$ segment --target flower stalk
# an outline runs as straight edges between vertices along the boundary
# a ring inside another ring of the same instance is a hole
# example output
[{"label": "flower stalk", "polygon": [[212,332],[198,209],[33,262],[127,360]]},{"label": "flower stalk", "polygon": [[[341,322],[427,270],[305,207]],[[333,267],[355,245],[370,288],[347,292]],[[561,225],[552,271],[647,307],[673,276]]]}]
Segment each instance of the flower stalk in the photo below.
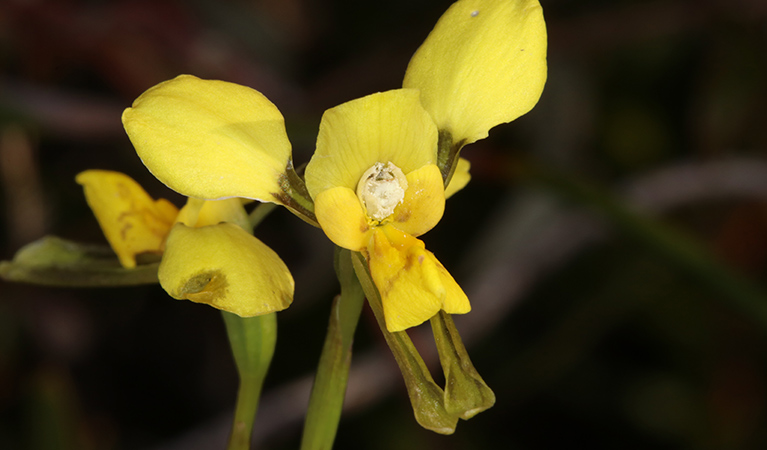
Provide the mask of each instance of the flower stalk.
[{"label": "flower stalk", "polygon": [[351,252],[337,247],[335,254],[335,271],[341,286],[341,294],[335,297],[332,305],[328,328],[312,390],[303,431],[301,446],[301,450],[327,450],[332,448],[342,411],[351,362],[353,338],[365,298],[352,266]]},{"label": "flower stalk", "polygon": [[244,318],[222,310],[222,314],[240,379],[234,418],[228,443],[227,450],[246,450],[250,449],[252,431],[264,380],[273,356],[276,343],[277,329],[276,314],[272,313],[254,317]]}]

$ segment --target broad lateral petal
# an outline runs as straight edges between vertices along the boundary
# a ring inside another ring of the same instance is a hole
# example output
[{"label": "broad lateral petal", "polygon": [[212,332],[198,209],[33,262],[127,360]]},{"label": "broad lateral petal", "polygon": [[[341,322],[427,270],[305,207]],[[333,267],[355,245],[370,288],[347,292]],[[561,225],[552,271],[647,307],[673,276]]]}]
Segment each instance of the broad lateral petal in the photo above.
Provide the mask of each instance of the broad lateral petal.
[{"label": "broad lateral petal", "polygon": [[469,144],[487,136],[490,129],[499,124],[509,122],[526,113],[537,103],[546,80],[547,72],[546,54],[547,48],[546,27],[538,0],[460,0],[449,8],[410,61],[402,87],[419,89],[424,107],[431,114],[439,129],[450,133],[454,143]]},{"label": "broad lateral petal", "polygon": [[444,213],[445,203],[445,196],[442,176],[438,166],[430,164],[406,174],[408,186],[402,203],[396,207],[392,215],[393,225],[397,228],[413,236],[420,236],[433,228],[439,221]]},{"label": "broad lateral petal", "polygon": [[222,223],[198,228],[188,227],[182,224],[175,225],[167,239],[166,248],[158,273],[160,284],[173,298],[202,303],[245,317],[261,315],[285,309],[293,302],[294,281],[287,267],[274,251],[257,239],[234,224]]},{"label": "broad lateral petal", "polygon": [[321,227],[330,240],[340,247],[355,251],[361,251],[367,245],[370,226],[366,215],[355,192],[347,187],[336,187],[321,192],[315,199],[315,214]]},{"label": "broad lateral petal", "polygon": [[281,192],[280,183],[291,156],[291,146],[286,133],[282,115],[276,107],[258,91],[232,83],[215,80],[203,80],[190,75],[182,75],[174,79],[158,84],[141,95],[123,114],[123,124],[139,156],[150,171],[169,187],[187,196],[212,200],[231,197],[241,197],[276,203],[274,194]]}]

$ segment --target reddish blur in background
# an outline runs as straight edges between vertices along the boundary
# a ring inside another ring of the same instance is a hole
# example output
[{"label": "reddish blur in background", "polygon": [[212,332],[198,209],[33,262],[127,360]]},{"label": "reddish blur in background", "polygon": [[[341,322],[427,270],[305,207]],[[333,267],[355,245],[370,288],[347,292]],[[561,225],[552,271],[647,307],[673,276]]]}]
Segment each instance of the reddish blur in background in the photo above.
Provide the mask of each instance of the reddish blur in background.
[{"label": "reddish blur in background", "polygon": [[[449,201],[443,221],[423,239],[469,293],[475,311],[457,321],[477,368],[497,394],[497,406],[460,425],[451,438],[425,431],[416,424],[399,374],[369,311],[362,312],[346,409],[335,448],[374,449],[767,449],[767,321],[758,313],[766,308],[767,213],[767,4],[762,0],[542,0],[549,31],[549,80],[540,102],[532,112],[463,151],[472,164],[473,182]],[[262,91],[284,114],[297,166],[309,160],[323,110],[369,93],[400,87],[408,60],[451,1],[423,0],[364,2],[348,0],[159,1],[4,0],[0,7],[0,259],[10,259],[22,245],[48,234],[96,244],[105,241],[73,177],[89,168],[120,170],[135,178],[153,195],[181,204],[182,198],[159,183],[143,167],[121,127],[120,112],[148,87],[182,73],[236,82]],[[59,289],[0,282],[0,449],[224,449],[238,383],[219,313],[209,307],[171,300],[158,285],[117,289]],[[318,360],[333,294],[332,247],[322,233],[279,209],[259,227],[256,234],[280,254],[294,273],[297,287],[294,305],[279,315],[280,335],[257,422],[255,446],[276,449],[297,448],[312,372]],[[427,325],[411,333],[427,359],[434,363],[430,332]],[[554,178],[529,175],[529,163],[555,173]]]}]

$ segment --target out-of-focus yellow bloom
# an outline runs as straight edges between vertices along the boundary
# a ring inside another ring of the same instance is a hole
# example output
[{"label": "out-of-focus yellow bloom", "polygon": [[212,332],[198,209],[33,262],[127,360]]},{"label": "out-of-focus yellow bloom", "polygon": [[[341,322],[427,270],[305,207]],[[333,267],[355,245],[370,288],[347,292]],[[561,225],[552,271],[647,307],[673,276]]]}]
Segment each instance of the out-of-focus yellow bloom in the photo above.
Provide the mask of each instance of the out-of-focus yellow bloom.
[{"label": "out-of-focus yellow bloom", "polygon": [[246,317],[270,313],[287,308],[292,301],[294,287],[293,278],[284,263],[271,249],[245,230],[249,227],[247,215],[239,198],[216,201],[207,201],[190,198],[180,211],[165,199],[155,201],[132,179],[123,173],[99,170],[89,170],[79,174],[76,179],[84,188],[86,198],[109,242],[124,268],[136,267],[136,255],[143,253],[163,254],[157,277],[161,285],[172,297],[202,303]]},{"label": "out-of-focus yellow bloom", "polygon": [[165,239],[175,221],[179,209],[165,199],[153,200],[140,185],[127,175],[117,172],[101,170],[88,170],[76,175],[76,181],[83,186],[86,199],[96,218],[106,238],[117,255],[122,266],[126,268],[136,267],[136,255],[144,253],[162,254]]}]

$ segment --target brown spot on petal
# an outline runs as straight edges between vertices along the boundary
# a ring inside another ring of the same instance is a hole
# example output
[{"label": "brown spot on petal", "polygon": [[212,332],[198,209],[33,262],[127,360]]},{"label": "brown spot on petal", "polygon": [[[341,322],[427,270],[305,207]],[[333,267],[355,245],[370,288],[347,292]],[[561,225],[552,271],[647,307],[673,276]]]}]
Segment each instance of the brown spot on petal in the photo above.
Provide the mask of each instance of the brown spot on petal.
[{"label": "brown spot on petal", "polygon": [[411,216],[411,212],[409,208],[406,208],[402,207],[404,208],[399,208],[396,212],[396,217],[395,215],[394,221],[399,223],[406,222]]},{"label": "brown spot on petal", "polygon": [[208,271],[196,275],[189,278],[183,286],[175,293],[174,298],[185,299],[195,302],[215,305],[216,301],[224,297],[228,289],[228,283],[225,275],[219,271]]}]

